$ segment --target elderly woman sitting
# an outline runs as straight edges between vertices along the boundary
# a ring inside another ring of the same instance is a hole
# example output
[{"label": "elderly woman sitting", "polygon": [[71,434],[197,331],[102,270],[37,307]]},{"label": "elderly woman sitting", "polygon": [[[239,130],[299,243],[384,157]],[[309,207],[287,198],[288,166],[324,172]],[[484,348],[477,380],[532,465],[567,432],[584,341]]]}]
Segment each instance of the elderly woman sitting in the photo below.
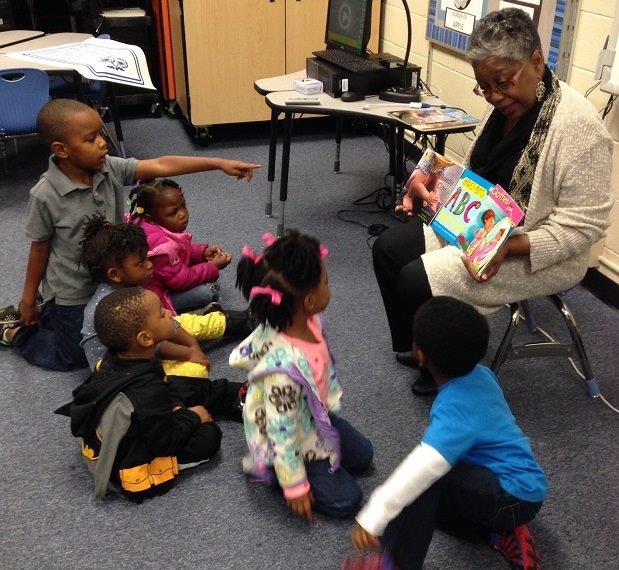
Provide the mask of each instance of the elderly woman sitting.
[{"label": "elderly woman sitting", "polygon": [[[390,326],[393,348],[400,363],[415,366],[411,353],[413,317],[417,309],[432,295],[449,295],[469,303],[486,313],[496,310],[506,303],[555,293],[572,287],[582,279],[587,269],[590,247],[604,236],[612,201],[610,187],[612,141],[592,104],[569,86],[558,80],[545,64],[539,36],[530,18],[520,9],[505,9],[489,14],[478,22],[472,34],[468,53],[477,81],[474,91],[491,105],[480,132],[468,152],[466,165],[485,178],[504,187],[525,212],[523,223],[507,241],[481,277],[476,278],[456,248],[449,246],[415,217],[382,233],[373,247],[374,268]],[[424,369],[413,385],[415,394],[433,394],[436,389],[430,375]]]}]

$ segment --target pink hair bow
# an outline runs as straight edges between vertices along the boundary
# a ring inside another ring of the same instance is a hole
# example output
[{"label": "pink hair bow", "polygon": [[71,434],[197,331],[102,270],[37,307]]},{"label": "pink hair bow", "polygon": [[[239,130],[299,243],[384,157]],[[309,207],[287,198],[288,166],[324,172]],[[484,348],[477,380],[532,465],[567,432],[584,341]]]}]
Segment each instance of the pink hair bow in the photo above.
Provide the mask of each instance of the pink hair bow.
[{"label": "pink hair bow", "polygon": [[270,296],[271,302],[274,305],[280,305],[282,298],[282,292],[276,290],[269,286],[262,287],[260,286],[254,286],[250,291],[250,297],[253,298],[259,295],[265,295]]},{"label": "pink hair bow", "polygon": [[262,240],[268,248],[269,245],[270,246],[278,240],[277,236],[269,232],[265,232],[262,236]]},{"label": "pink hair bow", "polygon": [[321,260],[323,260],[327,258],[329,254],[329,250],[327,246],[323,244],[320,244],[319,249],[319,255]]},{"label": "pink hair bow", "polygon": [[256,265],[262,260],[263,256],[264,255],[259,255],[254,252],[252,248],[248,245],[245,245],[241,250],[241,254],[248,258],[252,261],[254,265]]}]

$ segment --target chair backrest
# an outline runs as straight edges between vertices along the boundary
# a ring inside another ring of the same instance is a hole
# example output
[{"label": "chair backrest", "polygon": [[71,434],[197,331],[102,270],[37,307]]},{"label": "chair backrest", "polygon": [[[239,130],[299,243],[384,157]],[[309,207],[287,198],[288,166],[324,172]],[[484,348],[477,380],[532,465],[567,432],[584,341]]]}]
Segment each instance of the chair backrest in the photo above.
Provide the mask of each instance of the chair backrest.
[{"label": "chair backrest", "polygon": [[40,70],[29,68],[17,68],[0,71],[0,135],[10,136],[36,133],[36,118],[43,105],[49,101],[49,79],[47,73]]}]

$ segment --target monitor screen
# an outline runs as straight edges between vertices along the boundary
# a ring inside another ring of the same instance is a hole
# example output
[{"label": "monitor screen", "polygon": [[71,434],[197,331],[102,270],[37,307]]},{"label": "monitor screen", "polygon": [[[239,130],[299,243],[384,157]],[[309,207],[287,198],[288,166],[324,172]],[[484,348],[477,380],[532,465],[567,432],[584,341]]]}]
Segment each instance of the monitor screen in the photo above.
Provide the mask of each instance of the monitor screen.
[{"label": "monitor screen", "polygon": [[372,0],[329,0],[326,35],[325,41],[329,47],[339,47],[364,56],[369,39],[371,24],[371,8]]}]

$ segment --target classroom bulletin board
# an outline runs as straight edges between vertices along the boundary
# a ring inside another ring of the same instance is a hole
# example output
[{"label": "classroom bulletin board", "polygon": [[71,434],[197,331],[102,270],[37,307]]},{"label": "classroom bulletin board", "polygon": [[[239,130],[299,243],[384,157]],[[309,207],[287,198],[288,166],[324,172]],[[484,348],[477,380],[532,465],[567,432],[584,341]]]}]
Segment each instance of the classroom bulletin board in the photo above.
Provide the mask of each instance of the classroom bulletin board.
[{"label": "classroom bulletin board", "polygon": [[508,7],[521,9],[528,13],[537,27],[542,43],[543,50],[549,67],[554,70],[558,63],[561,38],[565,14],[566,0],[429,0],[428,21],[427,25],[426,36],[429,41],[465,54],[468,49],[470,36],[476,22],[490,12]]}]

